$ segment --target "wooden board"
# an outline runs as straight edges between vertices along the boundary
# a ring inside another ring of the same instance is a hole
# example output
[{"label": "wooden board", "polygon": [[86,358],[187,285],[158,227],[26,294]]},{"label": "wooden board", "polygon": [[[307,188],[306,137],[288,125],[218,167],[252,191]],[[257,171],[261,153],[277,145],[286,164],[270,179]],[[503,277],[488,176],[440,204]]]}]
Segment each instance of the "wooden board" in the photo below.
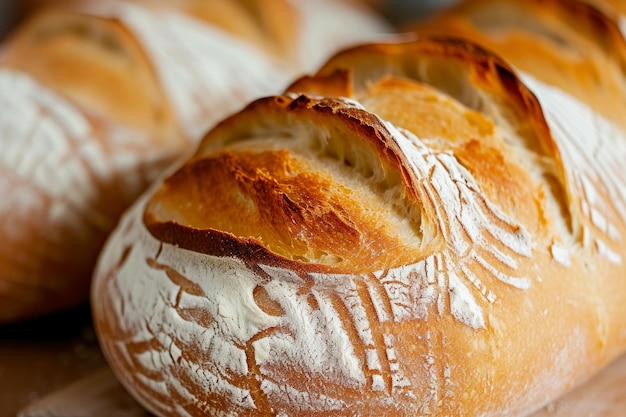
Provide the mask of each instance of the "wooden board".
[{"label": "wooden board", "polygon": [[150,416],[124,389],[119,383],[112,372],[108,367],[104,367],[88,377],[80,380],[39,400],[20,412],[18,417],[146,417]]},{"label": "wooden board", "polygon": [[[109,368],[105,367],[92,375],[51,394],[31,405],[19,413],[19,417],[149,417],[150,415],[137,403],[132,398],[117,381]],[[589,381],[530,417],[626,417],[626,354]]]},{"label": "wooden board", "polygon": [[606,368],[588,382],[576,388],[562,398],[549,405],[539,412],[535,413],[530,417],[626,417],[626,354]]},{"label": "wooden board", "polygon": [[85,305],[27,322],[0,325],[0,417],[16,417],[18,411],[53,392],[61,389],[71,383],[89,376],[107,364],[101,352],[92,324],[89,305]]}]

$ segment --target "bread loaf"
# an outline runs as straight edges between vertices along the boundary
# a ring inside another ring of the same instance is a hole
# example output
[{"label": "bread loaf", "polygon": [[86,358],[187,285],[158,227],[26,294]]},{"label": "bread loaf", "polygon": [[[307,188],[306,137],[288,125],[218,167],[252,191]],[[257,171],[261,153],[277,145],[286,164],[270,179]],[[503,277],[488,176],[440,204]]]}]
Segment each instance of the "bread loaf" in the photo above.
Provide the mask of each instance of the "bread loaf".
[{"label": "bread loaf", "polygon": [[174,121],[173,108],[168,104],[150,63],[137,43],[122,26],[114,22],[72,14],[55,14],[49,13],[28,23],[3,46],[0,74],[0,138],[2,150],[0,154],[0,277],[0,322],[23,319],[83,302],[88,293],[90,272],[99,248],[121,211],[127,207],[155,176],[190,144]]},{"label": "bread loaf", "polygon": [[[363,45],[335,55],[314,75],[297,80],[284,95],[257,100],[210,131],[189,160],[154,184],[126,214],[100,256],[92,288],[92,303],[97,333],[104,352],[121,383],[149,410],[159,416],[245,415],[308,416],[525,416],[581,382],[626,350],[626,294],[623,239],[626,234],[626,179],[621,166],[626,157],[626,139],[617,109],[605,107],[587,81],[592,65],[564,75],[569,82],[563,87],[549,73],[540,52],[532,73],[467,39],[420,36],[416,39]],[[617,66],[621,55],[617,36],[601,49],[578,50]],[[597,86],[619,81],[612,66],[598,66]],[[615,23],[605,18],[607,33],[614,33]],[[604,90],[610,101],[622,91]]]},{"label": "bread loaf", "polygon": [[[93,264],[104,239],[116,223],[120,214],[163,169],[189,151],[211,125],[256,97],[282,90],[294,74],[315,65],[336,47],[387,29],[382,20],[364,10],[342,3],[277,0],[270,2],[155,2],[148,7],[146,2],[68,2],[59,7],[45,8],[21,25],[3,45],[0,55],[0,189],[0,205],[0,322],[20,320],[86,302]],[[304,54],[303,47],[312,45],[313,26],[329,13],[346,24],[325,32],[326,43],[317,43]],[[204,12],[212,19],[201,19]]]}]

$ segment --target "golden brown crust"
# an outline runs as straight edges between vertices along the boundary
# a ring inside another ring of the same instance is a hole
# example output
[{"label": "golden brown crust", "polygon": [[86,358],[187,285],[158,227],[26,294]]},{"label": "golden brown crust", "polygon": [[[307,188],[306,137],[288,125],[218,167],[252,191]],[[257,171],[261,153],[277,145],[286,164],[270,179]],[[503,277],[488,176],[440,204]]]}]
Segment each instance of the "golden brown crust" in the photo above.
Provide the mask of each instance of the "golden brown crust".
[{"label": "golden brown crust", "polygon": [[[298,79],[288,90],[331,95],[339,89],[334,86],[326,90],[327,79],[336,73],[352,69],[350,76],[343,76],[344,84],[343,90],[359,100],[363,94],[367,95],[367,107],[385,119],[410,130],[420,137],[430,138],[445,137],[444,141],[439,144],[433,140],[430,146],[451,150],[457,155],[487,189],[500,193],[498,200],[511,199],[504,207],[514,210],[517,202],[530,192],[513,183],[524,183],[522,174],[511,171],[491,172],[498,169],[507,170],[515,169],[508,165],[503,165],[498,159],[502,158],[498,139],[494,138],[494,120],[514,126],[520,137],[522,146],[553,161],[551,174],[563,189],[555,191],[555,199],[560,201],[569,191],[563,179],[565,175],[557,145],[549,132],[539,103],[534,95],[519,79],[510,65],[495,55],[467,41],[436,36],[392,45],[372,44],[351,48],[332,57],[314,77],[306,77],[302,80],[318,85],[312,91]],[[459,123],[459,115],[442,109],[451,105],[450,99],[440,98],[440,108],[433,98],[421,94],[413,99],[406,88],[399,88],[402,92],[394,97],[392,85],[386,84],[384,90],[387,97],[378,97],[369,84],[381,76],[410,79],[431,85],[467,105],[476,107],[459,112],[465,123]],[[494,101],[500,108],[489,106],[488,101]],[[536,209],[523,210],[522,217]],[[475,138],[481,138],[481,146],[476,146]],[[488,120],[478,112],[483,112],[493,120]],[[478,153],[467,158],[468,151]],[[492,150],[484,151],[489,142]],[[445,120],[454,116],[456,120]]]},{"label": "golden brown crust", "polygon": [[[381,216],[377,220],[373,213],[388,202],[370,202],[370,207],[362,206],[357,192],[324,171],[324,166],[311,164],[310,158],[297,153],[260,147],[238,151],[238,141],[244,147],[249,137],[263,135],[279,123],[281,130],[302,129],[313,137],[300,152],[324,152],[323,145],[315,136],[354,136],[365,153],[368,147],[383,160],[386,171],[393,171],[406,183],[400,184],[404,198],[417,198],[401,158],[380,121],[360,109],[343,106],[333,101],[316,101],[303,96],[295,100],[280,97],[258,100],[241,113],[225,122],[206,138],[194,161],[166,180],[150,201],[145,216],[147,227],[158,239],[188,249],[219,256],[235,254],[243,259],[254,261],[264,247],[269,249],[264,262],[285,265],[285,261],[269,261],[269,253],[273,252],[293,261],[305,261],[311,264],[321,263],[323,270],[354,273],[364,268],[371,271],[394,264],[399,265],[419,260],[411,258],[410,244],[419,244],[419,240],[400,239],[402,232],[386,226],[390,219]],[[217,142],[234,148],[205,155],[208,146],[215,147]],[[230,126],[242,126],[246,129],[227,136],[220,134]],[[419,231],[419,219],[414,219],[402,227],[413,227]],[[238,250],[235,237],[249,237]],[[396,247],[391,261],[383,248]],[[353,162],[348,154],[344,162],[350,167]],[[206,217],[205,211],[209,206],[213,215]],[[238,222],[232,222],[232,214],[237,213]],[[229,237],[233,244],[224,243]],[[325,126],[316,133],[317,126]]]}]

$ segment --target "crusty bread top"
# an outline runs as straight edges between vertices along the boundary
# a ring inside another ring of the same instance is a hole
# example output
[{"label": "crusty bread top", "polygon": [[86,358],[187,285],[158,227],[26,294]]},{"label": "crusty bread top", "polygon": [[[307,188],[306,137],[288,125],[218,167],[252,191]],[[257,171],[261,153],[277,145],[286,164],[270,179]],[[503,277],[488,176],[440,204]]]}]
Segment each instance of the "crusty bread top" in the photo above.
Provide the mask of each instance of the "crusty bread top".
[{"label": "crusty bread top", "polygon": [[[516,257],[531,257],[530,235],[552,253],[558,263],[570,264],[573,247],[592,251],[612,263],[621,264],[621,231],[624,226],[624,181],[618,176],[612,153],[623,152],[622,133],[577,103],[569,107],[573,114],[579,114],[580,131],[570,131],[559,124],[567,97],[529,77],[522,83],[512,68],[495,56],[467,42],[422,39],[417,42],[361,46],[336,55],[315,77],[306,77],[290,86],[291,91],[309,91],[322,95],[343,90],[343,96],[356,99],[358,103],[279,98],[257,101],[241,113],[224,121],[205,137],[194,157],[158,189],[148,203],[144,217],[148,229],[161,241],[210,255],[239,257],[301,270],[367,272],[419,262],[449,246],[455,252],[472,242],[485,244],[500,267],[483,266],[514,287],[529,288],[529,278],[494,272],[505,265],[517,265]],[[472,198],[442,194],[452,185],[437,184],[438,164],[442,164],[455,181],[470,182],[469,190],[481,191]],[[594,137],[596,156],[607,163],[602,168],[592,168],[581,147],[590,140],[584,133],[595,123],[604,126]],[[414,165],[431,153],[444,159],[452,154],[457,168],[442,160],[428,168]],[[502,229],[479,239],[480,229],[492,224]],[[232,222],[231,203],[236,206],[243,222]],[[617,141],[617,151],[602,148],[602,141]],[[535,86],[542,99],[542,105],[526,85]],[[400,146],[396,135],[407,137],[407,144]],[[423,149],[412,140],[413,135],[425,144]]]},{"label": "crusty bread top", "polygon": [[[366,93],[368,85],[383,74],[399,76],[425,82],[455,98],[467,106],[487,116],[495,123],[503,141],[517,154],[515,158],[543,189],[547,206],[542,215],[559,230],[559,235],[580,241],[589,239],[582,218],[596,218],[590,223],[623,223],[622,216],[606,206],[603,216],[593,215],[589,205],[598,202],[585,187],[588,181],[577,178],[582,175],[597,178],[596,174],[580,174],[584,171],[601,169],[603,181],[610,185],[606,191],[607,206],[623,206],[623,183],[617,167],[612,163],[597,169],[589,158],[585,149],[594,149],[595,155],[611,160],[610,149],[603,149],[595,140],[609,140],[613,147],[621,149],[623,145],[618,138],[623,134],[604,118],[594,115],[593,107],[541,82],[538,78],[516,70],[497,56],[469,42],[457,39],[431,38],[422,36],[419,41],[398,45],[368,45],[351,49],[336,55],[310,80],[304,77],[289,88],[293,91],[309,91],[324,95],[325,84],[331,86],[328,93],[345,92],[344,96],[357,98]],[[400,126],[412,128],[400,117],[407,107],[397,107],[400,111],[376,108]],[[500,169],[493,162],[485,174],[497,183],[502,183],[506,177],[490,171]],[[507,197],[490,195],[508,212]],[[347,68],[349,73],[341,89],[336,78]],[[484,158],[465,158],[460,154],[464,164],[476,164]],[[573,115],[570,122],[558,121],[565,118],[567,110]],[[469,169],[480,180],[482,175],[470,165]],[[605,226],[599,226],[601,233],[609,233]],[[594,119],[601,120],[596,128],[592,127]],[[521,196],[513,194],[512,200],[518,201]],[[573,104],[554,105],[559,101]],[[582,125],[573,128],[574,120]],[[307,90],[310,82],[315,88]],[[511,194],[510,189],[502,194]]]},{"label": "crusty bread top", "polygon": [[[460,228],[443,225],[454,221],[439,210],[453,210],[453,204],[432,197],[421,177],[431,175],[412,166],[418,158],[410,148],[400,148],[389,126],[396,126],[424,141],[430,153],[453,156],[460,165],[458,171],[447,165],[451,176],[468,174],[490,203],[481,209],[484,222],[509,224],[516,239],[508,240],[496,233],[511,250],[529,256],[525,235],[540,236],[552,245],[568,245],[590,239],[588,225],[597,227],[584,200],[588,198],[575,179],[585,166],[564,167],[563,157],[574,157],[547,127],[550,108],[543,109],[533,94],[504,61],[467,42],[420,39],[417,43],[366,45],[336,55],[315,77],[306,77],[290,86],[291,91],[305,91],[323,95],[340,90],[360,104],[301,99],[271,98],[255,102],[243,112],[221,123],[205,137],[194,157],[158,189],[146,208],[145,219],[148,228],[161,240],[204,253],[223,256],[235,253],[248,260],[263,255],[266,262],[339,272],[376,270],[417,262],[442,247],[442,240],[472,238],[478,219],[471,216],[459,218]],[[609,171],[604,181],[615,184],[608,192],[618,192],[623,183]],[[605,221],[620,229],[623,221],[606,208]],[[231,204],[235,204],[244,221],[232,223]],[[620,250],[610,235],[605,255]],[[351,250],[357,244],[366,249],[359,257]],[[300,111],[307,117],[300,121]]]},{"label": "crusty bread top", "polygon": [[[401,156],[389,146],[388,138],[377,138],[371,125],[381,128],[380,122],[355,107],[339,106],[331,101],[313,105],[308,100],[292,101],[284,97],[256,102],[248,111],[249,119],[244,115],[231,121],[232,125],[246,126],[250,129],[234,136],[214,138],[228,144],[223,150],[198,158],[168,179],[151,201],[147,214],[148,224],[166,220],[210,233],[204,239],[199,235],[200,245],[192,249],[207,253],[227,255],[239,238],[249,238],[240,255],[252,259],[267,250],[297,263],[325,265],[332,270],[350,271],[380,269],[390,264],[416,262],[421,255],[410,249],[429,245],[433,236],[424,237],[426,226],[421,224],[420,211],[414,201],[417,197]],[[278,123],[285,132],[272,135],[271,130]],[[361,184],[361,175],[368,179],[366,184]],[[235,211],[238,222],[231,221]],[[251,136],[263,139],[247,141]],[[205,216],[209,206],[212,214]]]},{"label": "crusty bread top", "polygon": [[[165,165],[189,151],[188,144],[199,140],[210,126],[254,98],[283,90],[294,72],[317,64],[331,49],[380,29],[380,20],[373,14],[332,0],[306,1],[297,0],[171,1],[26,0],[34,14],[20,24],[0,51],[0,124],[2,148],[0,163],[2,188],[9,196],[0,203],[0,211],[5,214],[0,225],[0,298],[7,300],[0,308],[0,321],[17,319],[86,300],[87,277],[102,242],[122,212]],[[341,25],[321,26],[320,21],[327,21],[329,7]]]},{"label": "crusty bread top", "polygon": [[432,33],[463,38],[477,43],[495,52],[522,71],[531,74],[543,82],[565,91],[622,127],[626,128],[626,84],[624,76],[626,65],[626,44],[616,21],[588,1],[570,0],[481,0],[477,1],[463,1],[429,20],[410,27],[420,33]]}]

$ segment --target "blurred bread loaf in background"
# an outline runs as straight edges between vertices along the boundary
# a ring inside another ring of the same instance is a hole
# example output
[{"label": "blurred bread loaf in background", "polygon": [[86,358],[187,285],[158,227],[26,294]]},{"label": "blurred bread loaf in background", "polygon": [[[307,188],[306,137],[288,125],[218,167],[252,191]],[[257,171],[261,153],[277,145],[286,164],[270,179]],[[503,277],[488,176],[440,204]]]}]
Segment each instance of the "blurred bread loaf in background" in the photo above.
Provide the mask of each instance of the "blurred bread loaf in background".
[{"label": "blurred bread loaf in background", "polygon": [[25,17],[10,28],[0,48],[0,267],[0,323],[21,320],[86,302],[93,263],[105,237],[116,223],[119,215],[158,174],[191,149],[208,127],[253,98],[283,89],[294,75],[311,69],[337,48],[389,31],[388,23],[376,13],[356,3],[337,1],[269,0],[259,1],[92,1],[28,2],[13,6],[11,14]]},{"label": "blurred bread loaf in background", "polygon": [[503,0],[472,0],[460,2],[429,19],[409,27],[418,33],[460,38],[470,40],[503,57],[521,71],[562,90],[592,106],[596,111],[626,129],[626,83],[623,78],[626,65],[626,46],[617,21],[618,15],[607,11],[609,6],[597,0],[588,1],[556,0]]}]

